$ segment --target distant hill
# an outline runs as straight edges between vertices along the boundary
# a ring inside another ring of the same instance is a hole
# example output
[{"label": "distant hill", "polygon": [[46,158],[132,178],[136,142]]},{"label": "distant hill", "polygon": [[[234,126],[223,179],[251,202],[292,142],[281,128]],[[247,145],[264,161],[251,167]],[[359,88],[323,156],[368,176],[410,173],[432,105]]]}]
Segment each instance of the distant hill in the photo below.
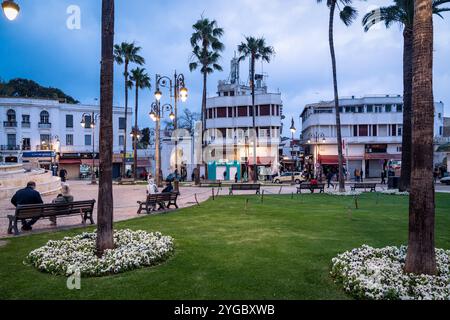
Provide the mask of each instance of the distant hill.
[{"label": "distant hill", "polygon": [[79,101],[70,96],[66,95],[62,90],[56,88],[48,87],[44,87],[40,85],[32,80],[17,78],[18,79],[13,79],[8,82],[0,82],[0,96],[9,97],[19,97],[38,98],[57,99],[64,102],[72,104],[78,104]]}]

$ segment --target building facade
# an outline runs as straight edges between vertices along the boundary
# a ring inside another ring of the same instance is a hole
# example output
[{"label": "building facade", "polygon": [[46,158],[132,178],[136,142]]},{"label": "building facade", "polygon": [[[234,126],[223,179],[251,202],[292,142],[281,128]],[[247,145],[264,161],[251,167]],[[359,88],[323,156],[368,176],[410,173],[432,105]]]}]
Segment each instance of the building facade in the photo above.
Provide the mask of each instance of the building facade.
[{"label": "building facade", "polygon": [[[57,100],[18,98],[0,98],[0,162],[11,163],[22,163],[47,169],[64,168],[68,171],[69,178],[78,178],[96,171],[98,167],[99,151],[99,125],[91,126],[91,113],[99,114],[100,110],[99,105],[87,105],[62,103]],[[113,107],[113,114],[114,136],[113,175],[117,178],[120,174],[124,141],[127,139],[127,147],[130,153],[132,149],[131,137],[124,134],[125,120],[125,112],[123,108]],[[132,113],[130,108],[128,115],[128,133],[131,128]],[[133,161],[132,153],[127,155],[127,164],[129,168]],[[85,126],[80,125],[85,114]],[[97,125],[100,120],[98,116]]]},{"label": "building facade", "polygon": [[[401,160],[403,119],[403,98],[399,95],[381,95],[373,96],[343,98],[339,101],[341,116],[342,144],[346,170],[348,178],[354,178],[355,170],[360,170],[365,178],[376,178],[380,177],[389,160]],[[310,171],[318,174],[333,170],[337,171],[338,158],[334,101],[306,105],[301,115],[303,127],[302,132],[302,140],[305,147],[305,163]],[[443,120],[444,104],[438,101],[435,105],[435,122],[434,126],[435,138],[442,137],[444,124]]]},{"label": "building facade", "polygon": [[231,71],[230,78],[226,81],[219,81],[217,96],[207,99],[206,128],[206,143],[203,154],[207,165],[207,178],[211,180],[250,180],[253,175],[254,159],[254,141],[256,141],[256,155],[257,175],[260,180],[269,179],[269,176],[279,171],[279,150],[281,123],[283,108],[281,93],[269,93],[263,75],[255,75],[255,116],[256,132],[253,128],[253,114],[251,90],[250,86],[239,83],[239,64],[236,58],[231,61]]}]

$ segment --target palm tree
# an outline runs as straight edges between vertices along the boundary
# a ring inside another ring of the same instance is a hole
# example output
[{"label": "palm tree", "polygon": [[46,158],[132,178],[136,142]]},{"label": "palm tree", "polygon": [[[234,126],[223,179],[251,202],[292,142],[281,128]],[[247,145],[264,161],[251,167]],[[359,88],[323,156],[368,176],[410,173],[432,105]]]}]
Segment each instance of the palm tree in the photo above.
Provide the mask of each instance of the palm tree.
[{"label": "palm tree", "polygon": [[[404,41],[403,46],[403,113],[402,150],[402,162],[400,182],[399,185],[400,191],[404,191],[409,190],[411,177],[411,147],[412,131],[411,127],[412,123],[412,101],[413,47],[413,31],[414,9],[414,0],[394,0],[394,4],[390,6],[380,8],[365,15],[362,21],[366,32],[374,25],[379,22],[384,22],[386,28],[390,28],[393,24],[398,24],[403,27],[403,37]],[[434,0],[432,4],[433,8],[433,13],[443,18],[441,13],[450,10],[449,8],[439,8],[442,4],[450,2],[450,0]]]},{"label": "palm tree", "polygon": [[114,58],[113,54],[114,34],[114,0],[102,0],[102,42],[101,46],[100,105],[100,172],[98,198],[97,221],[98,221],[97,230],[96,250],[98,257],[102,256],[105,250],[114,248],[113,235],[113,203],[112,180],[113,130],[113,122],[112,118],[113,112],[113,80]]},{"label": "palm tree", "polygon": [[[138,113],[139,89],[151,88],[150,78],[146,72],[145,68],[141,68],[137,67],[131,71],[131,76],[130,80],[134,83],[135,91],[136,89],[135,96],[135,125],[134,127],[136,131],[138,128]],[[138,178],[137,177],[137,146],[138,140],[136,136],[134,136],[133,144],[134,156],[134,179]]]},{"label": "palm tree", "polygon": [[[329,17],[329,44],[332,63],[333,82],[334,90],[334,97],[336,121],[337,137],[338,157],[339,171],[338,175],[339,179],[339,192],[345,192],[345,184],[343,168],[343,163],[344,161],[343,156],[342,139],[341,126],[339,104],[339,99],[337,79],[337,70],[334,43],[334,18],[337,7],[341,21],[347,26],[348,26],[356,19],[357,13],[356,9],[351,6],[353,0],[327,0],[326,3],[330,10]],[[322,2],[322,0],[317,0],[318,4]]]},{"label": "palm tree", "polygon": [[433,140],[434,118],[433,77],[433,4],[431,0],[415,0],[413,31],[413,75],[412,98],[412,123],[413,127],[412,134],[412,162],[411,185],[409,209],[409,240],[406,260],[405,271],[412,273],[433,275],[437,273],[435,251],[435,188],[433,180]]},{"label": "palm tree", "polygon": [[[191,37],[190,42],[193,49],[192,53],[191,62],[189,68],[191,72],[199,68],[203,76],[203,83],[202,106],[201,112],[202,126],[202,144],[203,142],[203,137],[206,127],[206,111],[207,89],[207,76],[215,71],[222,71],[223,69],[218,63],[221,57],[220,52],[224,51],[224,45],[220,40],[224,33],[224,30],[218,26],[216,20],[210,20],[207,18],[201,17],[193,26],[194,32]],[[195,181],[199,185],[199,178],[200,168],[197,166]]]},{"label": "palm tree", "polygon": [[252,112],[254,136],[253,151],[254,168],[253,173],[253,181],[257,183],[257,172],[256,149],[256,138],[257,132],[256,128],[255,97],[255,86],[254,82],[255,78],[255,64],[257,60],[261,60],[270,63],[271,58],[275,53],[274,48],[266,45],[266,42],[264,38],[246,37],[246,42],[242,42],[238,47],[238,51],[240,55],[239,62],[249,57],[251,64],[251,71],[250,69],[251,77],[250,82],[252,98]]},{"label": "palm tree", "polygon": [[125,112],[124,143],[124,147],[122,163],[122,175],[125,176],[125,168],[127,148],[127,136],[128,102],[128,91],[130,88],[128,68],[129,68],[129,63],[134,63],[138,65],[142,65],[145,63],[145,59],[141,56],[139,54],[142,48],[137,46],[133,43],[129,43],[123,42],[119,45],[117,43],[114,47],[114,57],[116,62],[120,65],[124,64],[125,96]]}]

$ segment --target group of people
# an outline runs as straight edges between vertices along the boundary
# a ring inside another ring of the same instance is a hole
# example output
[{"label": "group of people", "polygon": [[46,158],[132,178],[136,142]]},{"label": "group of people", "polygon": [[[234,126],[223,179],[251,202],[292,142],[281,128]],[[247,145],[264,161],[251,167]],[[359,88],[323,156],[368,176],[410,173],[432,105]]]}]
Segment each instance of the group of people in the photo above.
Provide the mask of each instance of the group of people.
[{"label": "group of people", "polygon": [[[17,191],[11,199],[11,203],[16,207],[19,205],[25,205],[42,204],[44,203],[39,192],[36,189],[36,184],[34,181],[30,181],[25,188]],[[61,193],[57,195],[56,199],[53,199],[52,203],[57,204],[65,204],[70,203],[74,201],[74,197],[70,194],[70,190],[69,185],[63,184],[61,188]],[[29,219],[22,219],[21,221],[22,225],[21,229],[24,231],[28,231],[32,230],[32,226],[40,219],[37,217]],[[57,225],[57,220],[55,216],[50,219],[52,227]]]}]

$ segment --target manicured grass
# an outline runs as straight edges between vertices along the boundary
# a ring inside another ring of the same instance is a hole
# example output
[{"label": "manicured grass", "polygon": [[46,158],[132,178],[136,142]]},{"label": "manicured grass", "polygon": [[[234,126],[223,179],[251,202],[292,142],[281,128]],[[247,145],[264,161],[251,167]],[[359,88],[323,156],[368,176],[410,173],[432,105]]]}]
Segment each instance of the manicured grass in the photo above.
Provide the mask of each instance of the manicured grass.
[{"label": "manicured grass", "polygon": [[[234,299],[350,299],[329,277],[330,260],[339,253],[366,244],[376,247],[405,244],[407,240],[408,197],[365,194],[359,198],[359,209],[355,211],[353,199],[348,197],[333,197],[325,195],[279,196],[265,196],[262,204],[259,197],[250,196],[222,197],[195,207],[164,215],[150,216],[115,224],[116,228],[130,228],[136,230],[160,231],[175,238],[177,251],[172,258],[162,265],[110,277],[82,279],[79,292],[66,289],[66,278],[42,273],[22,263],[28,252],[44,244],[50,239],[56,239],[83,232],[79,229],[62,232],[41,234],[10,239],[8,244],[0,248],[0,299]],[[438,194],[436,216],[436,246],[450,250],[450,195]],[[249,202],[246,210],[246,198]]]}]

